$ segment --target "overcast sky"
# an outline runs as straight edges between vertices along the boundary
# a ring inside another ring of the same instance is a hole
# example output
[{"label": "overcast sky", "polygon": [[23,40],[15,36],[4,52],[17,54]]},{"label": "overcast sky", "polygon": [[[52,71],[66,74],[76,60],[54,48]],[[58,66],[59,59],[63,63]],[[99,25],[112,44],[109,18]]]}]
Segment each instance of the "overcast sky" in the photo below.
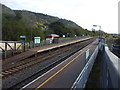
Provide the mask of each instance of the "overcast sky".
[{"label": "overcast sky", "polygon": [[[93,25],[100,25],[102,30],[108,33],[118,33],[118,1],[120,0],[2,0],[1,3],[11,8],[11,9],[20,10],[27,10],[35,12],[42,13],[54,16],[65,19],[74,21],[76,23],[82,27],[86,29],[91,30],[93,27]],[[97,27],[94,29],[98,30],[99,28]]]}]

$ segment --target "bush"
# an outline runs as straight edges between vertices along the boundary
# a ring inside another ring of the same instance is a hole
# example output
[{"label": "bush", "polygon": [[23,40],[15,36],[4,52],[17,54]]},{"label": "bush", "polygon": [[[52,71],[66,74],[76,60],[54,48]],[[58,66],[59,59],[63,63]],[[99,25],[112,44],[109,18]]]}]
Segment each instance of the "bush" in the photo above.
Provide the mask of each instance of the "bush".
[{"label": "bush", "polygon": [[116,39],[115,39],[114,43],[117,45],[120,45],[120,38]]}]

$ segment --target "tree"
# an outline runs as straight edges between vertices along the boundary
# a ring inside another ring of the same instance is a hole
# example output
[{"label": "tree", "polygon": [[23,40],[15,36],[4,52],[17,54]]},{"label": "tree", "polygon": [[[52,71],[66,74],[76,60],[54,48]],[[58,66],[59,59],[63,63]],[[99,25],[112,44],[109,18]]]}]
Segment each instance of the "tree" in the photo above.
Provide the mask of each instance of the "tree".
[{"label": "tree", "polygon": [[61,36],[65,33],[66,29],[65,25],[63,23],[59,22],[54,22],[50,24],[49,27],[49,28],[53,30],[54,33],[60,35]]}]

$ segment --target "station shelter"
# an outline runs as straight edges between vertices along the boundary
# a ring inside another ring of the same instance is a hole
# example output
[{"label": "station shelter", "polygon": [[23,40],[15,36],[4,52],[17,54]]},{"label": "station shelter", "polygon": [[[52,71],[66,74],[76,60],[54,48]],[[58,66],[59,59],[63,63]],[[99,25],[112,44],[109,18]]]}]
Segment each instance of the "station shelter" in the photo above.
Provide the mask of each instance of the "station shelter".
[{"label": "station shelter", "polygon": [[46,36],[46,44],[57,43],[59,42],[59,38],[60,36],[56,34],[50,34]]}]

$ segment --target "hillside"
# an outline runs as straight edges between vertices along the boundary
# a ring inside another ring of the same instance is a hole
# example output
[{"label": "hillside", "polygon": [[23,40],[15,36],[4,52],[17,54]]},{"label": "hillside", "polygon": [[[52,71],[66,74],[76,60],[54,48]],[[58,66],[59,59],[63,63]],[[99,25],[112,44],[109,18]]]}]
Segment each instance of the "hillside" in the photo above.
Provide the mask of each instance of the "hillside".
[{"label": "hillside", "polygon": [[19,36],[23,35],[27,36],[27,41],[29,41],[35,36],[39,36],[43,39],[45,39],[45,35],[53,33],[59,34],[61,37],[64,33],[65,36],[68,32],[70,37],[74,37],[75,35],[79,36],[85,34],[87,33],[85,32],[89,32],[85,30],[81,27],[75,23],[69,20],[64,19],[60,19],[60,18],[48,15],[43,14],[41,13],[37,13],[29,11],[23,10],[13,10],[9,8],[4,5],[2,5],[2,31],[3,29],[2,33],[3,35],[2,39],[5,40],[20,40]]}]

